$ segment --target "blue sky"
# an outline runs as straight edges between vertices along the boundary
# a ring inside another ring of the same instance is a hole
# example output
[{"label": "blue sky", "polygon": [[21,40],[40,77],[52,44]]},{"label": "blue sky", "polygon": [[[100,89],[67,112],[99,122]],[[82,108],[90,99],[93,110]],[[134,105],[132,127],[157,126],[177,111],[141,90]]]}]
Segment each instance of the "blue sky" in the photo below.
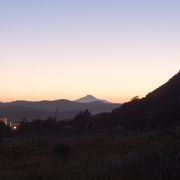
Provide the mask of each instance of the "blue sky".
[{"label": "blue sky", "polygon": [[116,102],[123,102],[128,100],[133,96],[138,95],[142,97],[155,88],[168,80],[174,74],[178,72],[180,63],[180,1],[176,0],[108,0],[35,0],[0,0],[0,83],[4,85],[1,91],[0,101],[7,101],[21,99],[27,99],[31,100],[64,98],[73,99],[89,94],[93,95]]}]

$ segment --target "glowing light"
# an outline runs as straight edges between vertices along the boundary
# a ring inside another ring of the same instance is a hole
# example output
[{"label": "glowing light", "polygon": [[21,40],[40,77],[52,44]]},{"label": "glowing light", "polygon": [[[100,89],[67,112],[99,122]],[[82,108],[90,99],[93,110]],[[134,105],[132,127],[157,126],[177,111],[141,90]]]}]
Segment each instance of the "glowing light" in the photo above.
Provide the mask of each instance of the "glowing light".
[{"label": "glowing light", "polygon": [[17,127],[15,126],[14,125],[13,130],[17,130]]}]

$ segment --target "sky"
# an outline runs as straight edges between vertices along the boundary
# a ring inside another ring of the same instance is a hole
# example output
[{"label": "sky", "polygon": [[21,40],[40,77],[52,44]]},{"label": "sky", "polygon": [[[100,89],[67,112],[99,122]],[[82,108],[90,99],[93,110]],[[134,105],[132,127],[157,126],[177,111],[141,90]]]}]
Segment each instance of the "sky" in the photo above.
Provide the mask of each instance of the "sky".
[{"label": "sky", "polygon": [[135,96],[143,97],[164,83],[180,70],[180,0],[0,0],[0,101],[6,102],[17,100],[42,100],[67,99],[74,100],[86,95],[91,94],[99,98],[114,102],[124,102],[128,101]]}]

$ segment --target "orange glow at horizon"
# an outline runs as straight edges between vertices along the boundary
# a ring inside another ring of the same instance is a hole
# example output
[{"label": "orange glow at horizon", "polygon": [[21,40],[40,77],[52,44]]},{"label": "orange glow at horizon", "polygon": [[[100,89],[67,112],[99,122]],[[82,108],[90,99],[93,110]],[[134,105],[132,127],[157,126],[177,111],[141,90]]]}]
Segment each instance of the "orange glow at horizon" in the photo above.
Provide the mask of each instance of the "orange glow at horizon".
[{"label": "orange glow at horizon", "polygon": [[[52,88],[47,91],[43,91],[43,87],[39,89],[34,89],[36,90],[30,89],[27,94],[24,88],[20,91],[16,90],[14,97],[12,92],[12,96],[4,95],[4,97],[2,93],[0,100],[2,102],[9,102],[18,100],[35,101],[49,100],[51,101],[61,99],[67,99],[72,101],[80,98],[87,95],[88,94],[90,94],[100,99],[102,99],[115,103],[122,103],[130,101],[132,97],[137,96],[141,97],[140,98],[144,97],[150,92],[154,90],[163,84],[167,82],[170,77],[174,75],[175,74],[166,74],[166,76],[165,77],[163,73],[161,76],[162,79],[158,81],[154,80],[149,77],[149,81],[144,82],[144,85],[141,81],[130,82],[131,86],[120,86],[122,87],[117,86],[117,89],[113,90],[114,87],[107,87],[106,89],[96,88],[91,88],[87,86],[87,90],[85,87],[84,89],[80,87],[76,89],[77,88],[68,88],[68,91],[64,90],[59,92],[59,88],[57,87],[54,89]],[[9,95],[12,89],[8,91]],[[140,86],[141,82],[144,86]]]},{"label": "orange glow at horizon", "polygon": [[11,4],[7,1],[2,1],[0,7],[1,26],[0,39],[0,101],[6,102],[18,100],[32,100],[30,101],[65,99],[74,100],[86,95],[90,94],[100,99],[104,99],[112,102],[121,103],[128,101],[135,96],[143,97],[166,82],[170,78],[179,71],[180,63],[180,26],[179,19],[180,15],[179,6],[180,1],[173,2],[167,1],[162,3],[162,1],[116,1],[112,2],[103,0],[79,1],[70,0],[52,1],[11,1]]}]

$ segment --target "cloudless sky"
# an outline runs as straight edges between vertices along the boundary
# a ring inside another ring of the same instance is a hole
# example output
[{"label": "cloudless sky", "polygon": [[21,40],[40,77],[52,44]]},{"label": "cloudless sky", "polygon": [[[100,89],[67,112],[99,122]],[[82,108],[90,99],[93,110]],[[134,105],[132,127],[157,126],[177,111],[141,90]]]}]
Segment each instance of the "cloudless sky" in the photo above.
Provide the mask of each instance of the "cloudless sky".
[{"label": "cloudless sky", "polygon": [[47,99],[51,100],[64,98],[74,100],[87,94],[91,94],[100,98],[115,102],[124,102],[129,100],[134,96],[138,95],[142,97],[165,82],[180,70],[180,0],[0,0],[0,101],[10,101],[19,99],[30,100],[38,100]]}]

